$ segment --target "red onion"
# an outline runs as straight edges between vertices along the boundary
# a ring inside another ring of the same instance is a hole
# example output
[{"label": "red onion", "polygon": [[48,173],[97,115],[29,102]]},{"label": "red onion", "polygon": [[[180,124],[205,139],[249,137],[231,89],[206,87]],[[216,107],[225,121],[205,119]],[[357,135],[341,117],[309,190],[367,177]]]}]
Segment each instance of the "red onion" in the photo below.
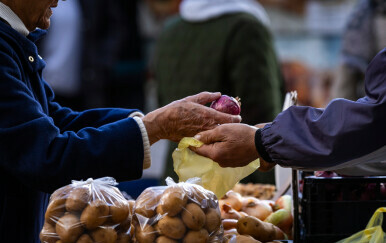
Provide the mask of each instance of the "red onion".
[{"label": "red onion", "polygon": [[239,115],[241,111],[241,105],[240,100],[238,97],[234,98],[226,95],[222,95],[220,98],[212,102],[213,103],[209,106],[212,108],[218,111],[233,115]]}]

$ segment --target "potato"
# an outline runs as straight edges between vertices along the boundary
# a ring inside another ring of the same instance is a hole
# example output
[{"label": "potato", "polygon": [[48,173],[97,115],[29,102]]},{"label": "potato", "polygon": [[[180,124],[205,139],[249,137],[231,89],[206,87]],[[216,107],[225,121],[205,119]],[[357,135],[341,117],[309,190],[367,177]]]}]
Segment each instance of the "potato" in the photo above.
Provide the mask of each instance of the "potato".
[{"label": "potato", "polygon": [[206,213],[205,215],[206,217],[204,228],[210,233],[214,232],[218,230],[221,224],[221,218],[220,213],[218,209],[210,208],[209,208]]},{"label": "potato", "polygon": [[205,224],[206,220],[206,216],[202,209],[197,204],[193,203],[188,203],[190,204],[187,204],[185,209],[183,210],[181,215],[183,221],[188,228],[194,230],[198,230],[202,228]]},{"label": "potato", "polygon": [[159,233],[173,239],[178,239],[176,240],[183,238],[184,235],[186,231],[186,228],[183,222],[180,218],[175,217],[171,217],[167,215],[166,215],[159,221],[157,225],[158,229],[160,232]]},{"label": "potato", "polygon": [[104,201],[98,199],[93,201],[83,210],[83,211],[80,218],[80,221],[84,224],[87,229],[91,230],[97,228],[97,227],[102,225],[107,219],[109,214],[109,208]]},{"label": "potato", "polygon": [[54,192],[52,194],[50,197],[50,200],[60,199],[63,198],[67,198],[69,194],[73,189],[74,188],[72,184],[65,186],[58,189]]},{"label": "potato", "polygon": [[242,235],[249,235],[256,239],[261,241],[264,242],[275,240],[280,240],[285,238],[283,232],[277,227],[270,223],[264,222],[255,217],[251,216],[247,216],[247,217],[240,218],[237,223],[237,231]]},{"label": "potato", "polygon": [[116,243],[128,243],[132,242],[130,235],[125,233],[122,233],[118,234],[118,237]]},{"label": "potato", "polygon": [[201,205],[203,200],[208,199],[210,198],[206,195],[207,191],[202,187],[197,185],[192,184],[189,188],[189,197],[191,201],[196,202],[196,203]]},{"label": "potato", "polygon": [[109,206],[109,213],[111,218],[110,218],[113,223],[117,224],[121,223],[127,219],[129,215],[129,204],[125,201],[116,201],[115,200],[114,205]]},{"label": "potato", "polygon": [[131,224],[131,226],[128,232],[128,234],[132,237],[133,237],[135,232],[135,228],[133,224]]},{"label": "potato", "polygon": [[143,229],[140,227],[136,227],[135,230],[135,236],[136,240],[140,243],[153,243],[155,240],[156,236],[156,232],[153,227],[149,225],[145,225],[143,228]]},{"label": "potato", "polygon": [[83,210],[87,205],[91,198],[90,191],[88,187],[78,187],[76,188],[75,188],[70,192],[66,201],[66,207],[67,211],[72,212],[79,212]]},{"label": "potato", "polygon": [[132,216],[133,212],[134,214],[134,210],[135,202],[137,201],[133,200],[128,200],[129,209],[129,213],[130,215],[128,216]]},{"label": "potato", "polygon": [[62,217],[59,220],[56,225],[56,232],[59,236],[63,243],[72,243],[76,242],[76,241],[83,232],[84,230],[80,222],[79,217],[71,213],[67,213]]},{"label": "potato", "polygon": [[49,223],[53,225],[59,220],[59,218],[63,216],[65,212],[65,208],[66,198],[57,198],[51,200],[47,208],[45,215],[45,222]]},{"label": "potato", "polygon": [[59,239],[58,235],[56,234],[55,227],[50,224],[46,222],[43,227],[40,233],[39,237],[42,243],[56,243]]},{"label": "potato", "polygon": [[183,240],[184,243],[207,243],[209,240],[209,233],[205,229],[201,229],[198,231],[189,231],[186,235]]},{"label": "potato", "polygon": [[91,232],[91,235],[94,241],[94,242],[103,243],[115,243],[117,239],[117,233],[113,228],[109,227],[100,227]]},{"label": "potato", "polygon": [[167,213],[169,217],[170,216],[172,217],[180,213],[187,203],[188,198],[186,193],[182,187],[174,186],[170,187],[169,187],[164,191],[160,200],[160,203],[162,208],[162,212]]},{"label": "potato", "polygon": [[135,203],[134,210],[134,214],[139,214],[147,218],[151,218],[156,215],[155,209],[157,206],[159,202],[162,195],[162,191],[160,190],[155,190],[152,188],[146,188],[137,199]]},{"label": "potato", "polygon": [[234,219],[223,219],[222,222],[224,230],[236,229],[237,228],[237,224],[238,220]]},{"label": "potato", "polygon": [[178,243],[178,241],[171,239],[165,236],[161,236],[156,239],[156,243]]},{"label": "potato", "polygon": [[248,235],[237,235],[236,238],[236,242],[239,243],[260,243],[262,242],[258,241],[252,237]]},{"label": "potato", "polygon": [[127,233],[129,230],[131,226],[131,222],[132,223],[130,219],[128,217],[125,222],[119,223],[121,224],[117,226],[117,231],[121,232],[122,233]]},{"label": "potato", "polygon": [[92,243],[94,242],[91,237],[87,234],[83,234],[83,236],[82,234],[76,242],[77,243]]}]

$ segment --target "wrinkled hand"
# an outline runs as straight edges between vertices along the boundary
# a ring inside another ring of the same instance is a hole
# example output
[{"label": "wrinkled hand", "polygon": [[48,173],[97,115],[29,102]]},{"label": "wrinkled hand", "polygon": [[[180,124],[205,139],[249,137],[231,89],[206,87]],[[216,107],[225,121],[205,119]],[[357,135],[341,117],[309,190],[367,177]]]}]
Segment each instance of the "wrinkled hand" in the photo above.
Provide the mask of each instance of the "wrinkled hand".
[{"label": "wrinkled hand", "polygon": [[256,127],[251,126],[244,124],[225,124],[215,128],[215,129],[199,133],[194,137],[204,143],[200,148],[192,148],[190,149],[203,156],[210,158],[218,163],[222,167],[243,167],[259,157],[258,153],[255,146],[255,139]]},{"label": "wrinkled hand", "polygon": [[146,128],[151,145],[152,144],[161,139],[168,139],[176,142],[180,141],[183,137],[190,137],[202,131],[212,129],[220,124],[229,123],[237,123],[241,122],[241,117],[227,114],[217,111],[204,105],[217,99],[222,95],[220,93],[216,93],[202,92],[202,93],[185,98],[171,103],[161,108],[149,113],[144,117],[142,119]]}]

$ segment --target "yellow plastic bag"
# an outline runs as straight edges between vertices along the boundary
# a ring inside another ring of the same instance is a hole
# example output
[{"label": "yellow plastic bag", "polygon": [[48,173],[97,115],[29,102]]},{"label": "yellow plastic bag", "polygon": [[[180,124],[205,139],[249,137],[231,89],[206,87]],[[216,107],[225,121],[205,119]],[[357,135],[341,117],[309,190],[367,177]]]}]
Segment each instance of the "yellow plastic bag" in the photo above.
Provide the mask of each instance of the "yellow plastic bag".
[{"label": "yellow plastic bag", "polygon": [[338,243],[382,243],[386,242],[386,235],[383,231],[382,229],[383,215],[386,211],[386,207],[384,207],[376,210],[366,227],[366,229],[355,234],[350,237],[337,242]]},{"label": "yellow plastic bag", "polygon": [[199,155],[195,153],[188,148],[189,146],[198,147],[202,146],[203,143],[193,138],[183,138],[180,142],[177,149],[173,153],[172,155],[174,163],[174,169],[178,176],[180,182],[185,182],[190,178],[197,177],[201,179],[202,183],[201,185],[206,189],[214,192],[217,197],[220,198],[228,191],[234,187],[239,181],[252,173],[259,168],[260,164],[258,159],[243,167],[231,168],[222,168],[217,163],[210,159]]}]

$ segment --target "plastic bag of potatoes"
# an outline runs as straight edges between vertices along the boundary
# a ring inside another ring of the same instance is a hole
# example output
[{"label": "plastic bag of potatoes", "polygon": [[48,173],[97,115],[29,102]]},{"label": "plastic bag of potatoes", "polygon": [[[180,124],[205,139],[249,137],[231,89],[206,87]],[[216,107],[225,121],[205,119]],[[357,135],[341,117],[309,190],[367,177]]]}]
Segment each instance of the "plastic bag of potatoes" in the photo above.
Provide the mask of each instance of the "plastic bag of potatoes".
[{"label": "plastic bag of potatoes", "polygon": [[45,222],[40,234],[40,239],[42,243],[90,243],[94,242],[113,243],[126,243],[131,242],[133,234],[132,230],[131,221],[132,212],[134,204],[134,200],[127,201],[116,186],[117,184],[114,178],[108,177],[104,177],[96,180],[90,179],[86,181],[72,181],[72,184],[68,185],[57,190],[51,195],[49,204],[45,214]]},{"label": "plastic bag of potatoes", "polygon": [[146,243],[155,242],[159,243],[176,242],[196,243],[215,242],[222,242],[223,230],[217,197],[211,192],[196,184],[200,180],[196,178],[191,179],[186,182],[176,183],[170,178],[166,178],[167,186],[151,187],[146,189],[137,199],[134,208],[133,222],[135,229],[135,238],[138,243]]}]

